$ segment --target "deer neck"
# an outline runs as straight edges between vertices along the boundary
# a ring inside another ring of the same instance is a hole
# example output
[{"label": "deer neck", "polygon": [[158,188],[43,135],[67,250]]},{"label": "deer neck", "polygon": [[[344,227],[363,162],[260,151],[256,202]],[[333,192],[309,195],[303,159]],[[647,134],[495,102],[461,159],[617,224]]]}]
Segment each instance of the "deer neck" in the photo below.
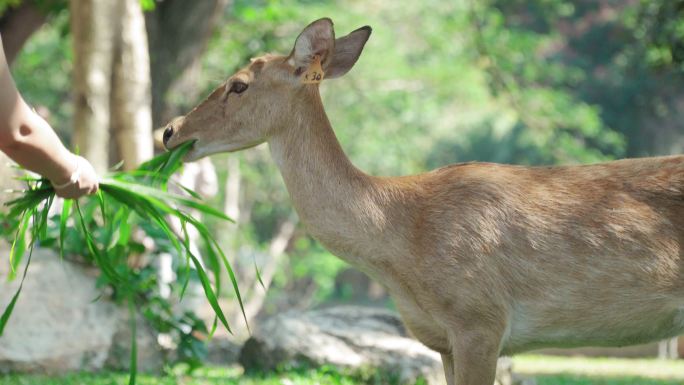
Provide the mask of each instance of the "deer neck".
[{"label": "deer neck", "polygon": [[377,179],[355,168],[343,151],[334,133],[324,110],[317,88],[309,86],[304,97],[306,103],[298,103],[289,121],[283,121],[284,126],[269,141],[271,152],[281,172],[295,208],[308,231],[336,255],[352,263],[365,258],[375,249],[379,236],[383,236],[386,222],[387,203],[378,199],[380,185]]}]

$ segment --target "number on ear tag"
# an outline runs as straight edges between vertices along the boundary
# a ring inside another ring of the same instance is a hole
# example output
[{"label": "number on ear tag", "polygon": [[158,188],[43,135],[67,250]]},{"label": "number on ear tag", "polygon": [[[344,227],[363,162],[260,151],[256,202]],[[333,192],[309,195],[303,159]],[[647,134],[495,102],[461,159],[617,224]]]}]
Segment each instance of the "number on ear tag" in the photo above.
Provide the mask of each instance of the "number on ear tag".
[{"label": "number on ear tag", "polygon": [[323,80],[324,76],[324,72],[321,66],[321,59],[319,55],[315,55],[313,60],[306,72],[302,73],[301,82],[304,84],[315,84],[319,83]]}]

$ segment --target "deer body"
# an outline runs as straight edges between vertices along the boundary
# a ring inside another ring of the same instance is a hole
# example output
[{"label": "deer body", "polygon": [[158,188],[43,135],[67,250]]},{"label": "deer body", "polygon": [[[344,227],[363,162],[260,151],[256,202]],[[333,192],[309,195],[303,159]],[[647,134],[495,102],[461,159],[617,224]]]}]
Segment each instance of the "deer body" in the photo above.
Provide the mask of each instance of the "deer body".
[{"label": "deer body", "polygon": [[[625,345],[673,336],[684,330],[684,156],[626,160],[587,166],[553,167],[528,167],[473,163],[454,165],[416,176],[385,178],[367,175],[353,166],[338,143],[321,103],[317,84],[300,84],[297,77],[320,61],[327,73],[339,76],[352,67],[371,31],[363,28],[335,41],[330,20],[321,18],[302,31],[291,56],[260,58],[235,75],[187,116],[172,123],[166,144],[171,147],[191,138],[197,140],[192,159],[217,151],[232,151],[267,141],[298,213],[309,232],[333,253],[364,271],[388,287],[407,326],[419,340],[442,355],[449,385],[492,385],[498,356],[545,346]],[[248,88],[234,85],[238,82],[250,83]]]},{"label": "deer body", "polygon": [[[269,142],[294,204],[309,232],[338,256],[359,267],[389,288],[410,328],[419,336],[424,329],[426,344],[440,352],[449,352],[445,328],[450,319],[472,314],[476,322],[492,317],[505,324],[500,348],[506,354],[547,346],[626,345],[668,337],[684,331],[684,255],[680,247],[684,242],[684,156],[616,161],[600,165],[538,168],[473,163],[449,166],[427,174],[397,178],[377,178],[361,173],[345,157],[327,120],[305,119],[319,114],[304,111],[294,120],[302,123]],[[318,107],[318,95],[312,92],[310,102],[303,105]]]}]

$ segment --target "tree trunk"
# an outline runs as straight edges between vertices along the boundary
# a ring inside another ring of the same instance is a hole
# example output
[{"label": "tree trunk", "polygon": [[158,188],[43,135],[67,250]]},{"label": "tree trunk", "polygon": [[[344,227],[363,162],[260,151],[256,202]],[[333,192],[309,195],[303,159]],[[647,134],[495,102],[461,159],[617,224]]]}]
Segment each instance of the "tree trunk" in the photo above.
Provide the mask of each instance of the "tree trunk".
[{"label": "tree trunk", "polygon": [[153,153],[153,137],[152,132],[150,68],[148,47],[144,16],[139,0],[121,0],[119,5],[121,9],[120,33],[117,34],[117,46],[113,64],[111,106],[111,118],[112,130],[115,136],[118,157],[123,161],[123,169],[130,170],[135,168],[142,162],[152,157]]},{"label": "tree trunk", "polygon": [[168,91],[185,70],[192,65],[203,51],[214,27],[228,4],[229,0],[198,0],[194,1],[180,0],[167,0],[157,3],[154,11],[146,15],[147,27],[150,45],[152,88],[152,102],[153,120],[155,127],[162,125],[170,117],[164,115],[166,103],[165,99]]},{"label": "tree trunk", "polygon": [[37,8],[34,3],[25,1],[15,8],[10,8],[4,13],[0,19],[0,33],[3,37],[3,44],[6,57],[8,63],[10,66],[29,37],[45,23],[46,19],[46,15]]},{"label": "tree trunk", "polygon": [[74,53],[74,92],[75,96],[74,125],[75,132],[74,143],[82,155],[88,159],[99,173],[104,173],[108,166],[110,115],[110,98],[112,71],[112,63],[114,51],[114,36],[119,18],[117,14],[117,0],[70,0],[70,8]]}]

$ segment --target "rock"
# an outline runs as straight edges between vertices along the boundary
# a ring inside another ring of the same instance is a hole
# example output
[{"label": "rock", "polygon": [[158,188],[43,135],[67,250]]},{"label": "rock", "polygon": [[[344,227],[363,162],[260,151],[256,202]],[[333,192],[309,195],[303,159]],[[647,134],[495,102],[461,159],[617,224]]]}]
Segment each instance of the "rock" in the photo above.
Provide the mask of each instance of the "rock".
[{"label": "rock", "polygon": [[[156,337],[157,333],[151,328],[143,317],[138,315],[136,321],[137,361],[137,369],[139,372],[160,374],[164,366],[164,357],[163,352],[157,341]],[[108,369],[126,371],[130,370],[131,336],[130,319],[128,313],[121,315],[121,319],[113,336],[104,367]]]},{"label": "rock", "polygon": [[286,367],[334,365],[346,371],[366,373],[371,368],[403,384],[412,384],[419,378],[424,378],[428,384],[445,384],[440,355],[409,337],[399,318],[395,313],[381,309],[345,306],[332,308],[303,312],[289,312],[272,317],[257,325],[257,329],[241,350],[239,361],[247,371],[259,370],[266,371]]},{"label": "rock", "polygon": [[251,338],[247,340],[241,351],[239,361],[247,371],[256,370],[274,370],[280,367],[333,365],[348,371],[364,372],[371,368],[375,369],[389,377],[394,377],[401,383],[413,383],[419,378],[424,378],[431,384],[441,384],[442,368],[439,354],[430,350],[418,342],[408,337],[406,331],[397,315],[387,310],[361,307],[342,306],[305,312],[290,312],[281,314],[268,319],[259,325]]},{"label": "rock", "polygon": [[4,206],[5,203],[17,197],[15,194],[10,194],[5,192],[9,190],[17,190],[25,187],[21,181],[16,178],[20,176],[24,173],[17,170],[15,161],[13,161],[2,152],[0,152],[0,190],[4,192],[6,193],[0,194],[0,206]]},{"label": "rock", "polygon": [[[440,355],[409,336],[398,315],[390,311],[382,309],[348,306],[341,306],[326,309],[303,312],[288,312],[269,318],[257,325],[255,332],[246,342],[240,352],[239,361],[247,371],[269,371],[291,367],[318,367],[331,364],[346,372],[368,374],[369,369],[374,370],[387,378],[402,384],[412,384],[422,377],[430,385],[445,385]],[[515,385],[523,382],[512,375],[512,362],[504,357],[499,362],[497,373],[497,385]]]},{"label": "rock", "polygon": [[[61,260],[56,253],[45,249],[36,249],[24,286],[0,342],[0,372],[16,372],[61,373],[71,371],[92,371],[105,368],[107,363],[114,365],[118,359],[110,356],[110,352],[115,352],[114,341],[121,345],[130,344],[130,337],[121,336],[129,329],[128,310],[103,299],[93,301],[98,294],[94,269]],[[20,276],[12,282],[5,281],[9,268],[6,257],[10,252],[5,246],[0,249],[0,312],[4,310],[19,286]],[[138,334],[140,356],[139,365],[144,368],[148,367],[145,352],[156,346],[156,340],[148,334],[145,339],[142,326]],[[124,365],[128,365],[127,354]]]},{"label": "rock", "polygon": [[216,365],[229,366],[237,363],[242,346],[243,345],[228,337],[216,333],[212,339],[208,343],[208,353],[207,362]]}]

